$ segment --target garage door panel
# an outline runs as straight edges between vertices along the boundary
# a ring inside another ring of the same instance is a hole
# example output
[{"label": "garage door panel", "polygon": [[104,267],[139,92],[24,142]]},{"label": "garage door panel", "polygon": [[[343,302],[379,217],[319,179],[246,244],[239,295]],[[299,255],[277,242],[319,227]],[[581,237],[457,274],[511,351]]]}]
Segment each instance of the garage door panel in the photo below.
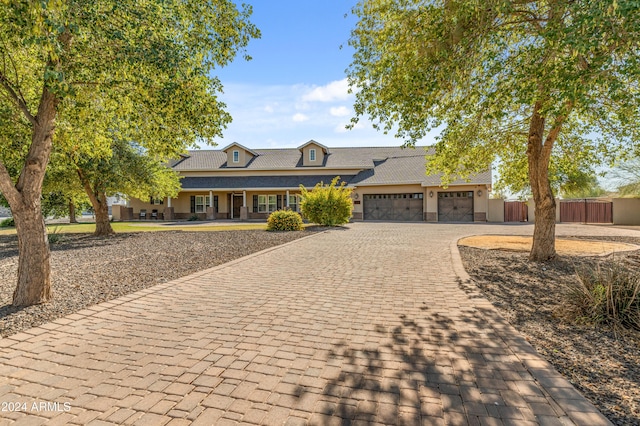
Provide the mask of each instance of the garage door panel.
[{"label": "garage door panel", "polygon": [[474,217],[473,212],[473,192],[467,191],[461,192],[442,192],[438,193],[438,222],[473,222]]},{"label": "garage door panel", "polygon": [[364,220],[412,221],[423,221],[423,201],[422,194],[418,193],[416,194],[366,194],[363,198],[363,216]]}]

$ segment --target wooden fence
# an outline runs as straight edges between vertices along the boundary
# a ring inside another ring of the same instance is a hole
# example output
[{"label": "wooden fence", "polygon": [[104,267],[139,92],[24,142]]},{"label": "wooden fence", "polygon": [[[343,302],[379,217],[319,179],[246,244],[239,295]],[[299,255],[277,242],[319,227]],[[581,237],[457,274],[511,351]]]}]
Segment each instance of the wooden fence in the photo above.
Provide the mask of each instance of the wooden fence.
[{"label": "wooden fence", "polygon": [[526,202],[516,201],[505,201],[504,204],[504,222],[524,222],[528,221],[528,207]]},{"label": "wooden fence", "polygon": [[564,200],[560,201],[560,222],[600,223],[613,223],[612,202],[606,201],[584,199],[582,200]]}]

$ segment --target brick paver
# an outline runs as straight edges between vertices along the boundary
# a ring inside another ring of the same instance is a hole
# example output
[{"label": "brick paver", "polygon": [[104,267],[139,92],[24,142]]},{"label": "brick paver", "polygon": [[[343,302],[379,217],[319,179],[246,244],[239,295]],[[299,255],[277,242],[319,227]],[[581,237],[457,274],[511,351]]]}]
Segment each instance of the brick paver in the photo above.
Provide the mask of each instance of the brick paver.
[{"label": "brick paver", "polygon": [[[0,424],[235,424],[513,424],[609,424],[607,420],[544,360],[493,308],[473,286],[463,285],[467,277],[454,244],[463,235],[486,233],[531,234],[532,226],[359,223],[303,239],[117,299],[0,340]],[[640,235],[638,231],[609,228],[558,225],[559,235]]]}]

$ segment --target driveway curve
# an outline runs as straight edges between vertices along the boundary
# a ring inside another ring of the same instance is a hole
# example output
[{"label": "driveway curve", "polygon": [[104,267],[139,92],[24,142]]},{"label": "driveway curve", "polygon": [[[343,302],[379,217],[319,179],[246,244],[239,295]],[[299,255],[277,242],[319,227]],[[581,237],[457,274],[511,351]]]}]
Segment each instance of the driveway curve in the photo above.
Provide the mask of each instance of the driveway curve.
[{"label": "driveway curve", "polygon": [[[0,424],[132,424],[136,425],[229,424],[411,424],[489,424],[598,425],[611,424],[540,356],[467,281],[455,244],[459,237],[476,234],[532,234],[531,225],[462,225],[383,223],[354,223],[345,228],[314,235],[108,302],[44,325],[0,340]],[[640,235],[638,231],[603,227],[558,225],[558,235]]]}]

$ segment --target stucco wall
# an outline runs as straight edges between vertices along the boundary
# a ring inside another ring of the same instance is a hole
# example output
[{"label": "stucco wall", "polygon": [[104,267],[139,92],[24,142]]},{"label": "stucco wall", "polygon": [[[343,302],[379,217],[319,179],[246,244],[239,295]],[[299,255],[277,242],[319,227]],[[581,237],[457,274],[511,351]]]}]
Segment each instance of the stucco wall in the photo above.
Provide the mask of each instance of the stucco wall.
[{"label": "stucco wall", "polygon": [[[303,148],[303,166],[322,166],[324,158],[324,153],[321,147],[311,144]],[[311,149],[315,149],[316,153],[316,161],[310,161],[309,152]]]},{"label": "stucco wall", "polygon": [[612,200],[613,204],[612,208],[613,218],[613,223],[617,225],[640,225],[640,199],[636,198],[615,198]]},{"label": "stucco wall", "polygon": [[504,200],[500,199],[488,199],[488,205],[487,218],[488,222],[504,222]]}]

